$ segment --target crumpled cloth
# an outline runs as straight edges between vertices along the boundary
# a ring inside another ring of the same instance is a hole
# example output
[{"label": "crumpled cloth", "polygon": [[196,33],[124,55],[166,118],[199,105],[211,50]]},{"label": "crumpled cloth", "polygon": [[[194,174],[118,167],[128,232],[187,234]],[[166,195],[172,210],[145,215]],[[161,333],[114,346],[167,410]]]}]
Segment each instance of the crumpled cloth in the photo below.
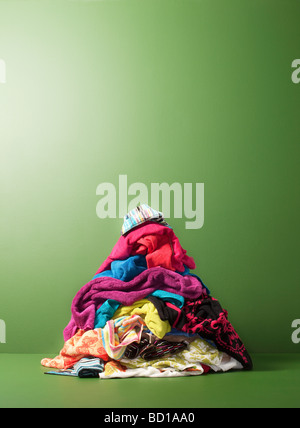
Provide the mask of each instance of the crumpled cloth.
[{"label": "crumpled cloth", "polygon": [[137,227],[124,236],[121,236],[116,243],[107,259],[100,266],[96,273],[97,274],[110,269],[111,263],[115,260],[119,260],[126,259],[130,256],[138,254],[145,254],[148,267],[161,266],[174,271],[184,272],[185,268],[184,265],[191,269],[195,269],[196,266],[193,258],[187,255],[186,250],[183,249],[177,237],[172,229],[166,226],[152,222],[147,222]]},{"label": "crumpled cloth", "polygon": [[130,316],[122,316],[117,318],[113,320],[109,320],[101,331],[102,339],[105,349],[110,358],[117,360],[121,359],[125,352],[127,346],[135,342],[140,342],[143,329],[144,325],[145,325],[143,320],[140,316],[136,315],[132,315]]},{"label": "crumpled cloth", "polygon": [[167,377],[199,375],[207,373],[209,371],[219,372],[220,371],[224,372],[233,369],[242,369],[242,365],[233,358],[222,352],[201,338],[197,338],[185,349],[177,353],[170,356],[163,356],[154,360],[146,360],[140,356],[133,359],[123,358],[119,361],[110,361],[105,364],[105,370],[98,375],[102,379],[138,377]]},{"label": "crumpled cloth", "polygon": [[59,354],[54,358],[45,358],[40,361],[43,366],[62,369],[66,369],[71,367],[82,358],[87,357],[94,357],[99,358],[106,362],[112,359],[120,358],[124,353],[127,346],[136,341],[140,341],[142,332],[145,325],[143,319],[135,314],[131,316],[118,318],[109,322],[104,329],[94,329],[86,331],[79,329],[75,335],[65,342],[63,347]]},{"label": "crumpled cloth", "polygon": [[82,378],[99,378],[99,373],[102,373],[104,369],[104,361],[98,358],[82,358],[71,368],[64,370],[48,371],[44,374],[59,375],[70,376]]},{"label": "crumpled cloth", "polygon": [[189,275],[183,276],[176,272],[171,271],[162,267],[157,267],[146,270],[130,281],[126,282],[114,278],[100,277],[89,282],[79,290],[72,301],[71,310],[71,320],[65,328],[63,333],[65,342],[76,333],[77,329],[90,330],[94,328],[95,316],[97,309],[101,305],[108,299],[116,300],[125,306],[130,306],[135,302],[145,298],[156,290],[162,290],[181,295],[184,299],[196,299],[200,297],[205,289],[197,277]]}]

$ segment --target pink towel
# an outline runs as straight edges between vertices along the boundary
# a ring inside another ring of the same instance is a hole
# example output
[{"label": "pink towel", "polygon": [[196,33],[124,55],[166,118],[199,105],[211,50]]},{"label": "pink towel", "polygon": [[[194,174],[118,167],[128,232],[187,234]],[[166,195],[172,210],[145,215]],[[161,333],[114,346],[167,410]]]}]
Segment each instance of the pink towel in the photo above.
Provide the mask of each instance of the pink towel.
[{"label": "pink towel", "polygon": [[72,315],[69,323],[64,330],[64,337],[65,341],[74,335],[78,329],[88,330],[94,328],[95,314],[97,309],[101,305],[108,299],[112,299],[119,302],[123,305],[128,306],[141,299],[145,298],[156,290],[162,290],[181,295],[186,299],[195,299],[200,297],[205,289],[197,277],[190,275],[184,276],[176,272],[160,267],[154,267],[144,271],[128,282],[109,277],[99,277],[90,281],[79,290],[75,296],[72,303],[71,310]]}]

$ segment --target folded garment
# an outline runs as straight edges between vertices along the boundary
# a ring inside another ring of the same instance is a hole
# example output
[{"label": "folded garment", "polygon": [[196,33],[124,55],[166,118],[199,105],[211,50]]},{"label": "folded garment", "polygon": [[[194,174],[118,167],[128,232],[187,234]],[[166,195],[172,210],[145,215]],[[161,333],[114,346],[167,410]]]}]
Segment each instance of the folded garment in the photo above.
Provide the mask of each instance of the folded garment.
[{"label": "folded garment", "polygon": [[173,271],[160,267],[156,267],[146,270],[130,281],[126,282],[113,278],[109,278],[105,277],[97,278],[89,282],[78,291],[73,300],[71,307],[71,319],[64,331],[64,340],[66,341],[76,333],[77,329],[90,330],[94,328],[96,310],[108,299],[113,299],[125,306],[129,306],[135,302],[144,298],[159,289],[180,295],[185,299],[195,299],[200,298],[204,290],[200,281],[192,275],[183,276]]},{"label": "folded garment", "polygon": [[166,320],[161,319],[156,308],[150,300],[146,299],[141,299],[128,306],[120,306],[116,311],[113,318],[118,318],[123,316],[136,315],[142,318],[145,324],[152,333],[159,338],[164,337],[167,333],[171,331],[170,323]]},{"label": "folded garment", "polygon": [[167,222],[164,219],[164,214],[152,208],[146,204],[142,204],[138,206],[130,211],[124,217],[124,222],[122,226],[121,233],[123,235],[127,233],[139,225],[149,220],[157,222],[166,226],[169,226]]},{"label": "folded garment", "polygon": [[[128,234],[120,237],[107,258],[98,269],[95,275],[110,269],[111,263],[115,260],[119,260],[126,259],[132,255],[136,255],[139,250],[138,241],[148,236],[155,236],[155,241],[150,239],[140,244],[144,254],[146,254],[146,259],[148,268],[148,259],[151,264],[151,267],[160,266],[176,271],[183,272],[185,269],[184,264],[190,269],[195,269],[195,264],[194,259],[186,254],[186,250],[183,249],[177,237],[172,229],[166,226],[152,222],[147,222],[138,226]],[[166,250],[166,239],[168,239],[169,251]]]},{"label": "folded garment", "polygon": [[96,358],[81,358],[78,362],[74,364],[73,368],[71,369],[52,371],[45,372],[45,374],[72,376],[82,378],[99,378],[99,373],[103,372],[104,368],[104,363],[102,359]]}]

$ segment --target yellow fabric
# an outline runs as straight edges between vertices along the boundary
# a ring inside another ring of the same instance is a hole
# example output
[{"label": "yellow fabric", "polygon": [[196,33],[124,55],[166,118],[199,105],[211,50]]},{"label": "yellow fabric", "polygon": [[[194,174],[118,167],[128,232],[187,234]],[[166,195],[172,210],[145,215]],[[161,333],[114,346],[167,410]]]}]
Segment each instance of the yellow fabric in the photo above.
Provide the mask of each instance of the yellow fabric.
[{"label": "yellow fabric", "polygon": [[142,299],[135,302],[129,306],[122,306],[118,308],[113,317],[113,319],[118,318],[124,316],[135,315],[139,315],[144,321],[146,325],[152,333],[156,336],[161,339],[171,330],[170,322],[161,320],[157,310],[152,302],[147,299]]}]

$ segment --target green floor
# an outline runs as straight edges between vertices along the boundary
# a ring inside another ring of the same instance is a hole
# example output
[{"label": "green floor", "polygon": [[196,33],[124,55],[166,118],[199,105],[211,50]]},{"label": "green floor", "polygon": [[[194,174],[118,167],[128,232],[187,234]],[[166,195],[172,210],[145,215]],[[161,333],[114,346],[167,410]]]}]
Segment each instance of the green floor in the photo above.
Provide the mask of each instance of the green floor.
[{"label": "green floor", "polygon": [[45,367],[40,366],[40,359],[46,356],[35,354],[0,354],[0,408],[45,408],[49,407],[62,408],[74,407],[121,408],[174,408],[261,407],[299,407],[300,401],[300,354],[253,354],[254,371],[249,372],[240,371],[181,378],[146,378],[112,379],[103,380],[97,379],[82,379],[70,377],[44,375]]}]

